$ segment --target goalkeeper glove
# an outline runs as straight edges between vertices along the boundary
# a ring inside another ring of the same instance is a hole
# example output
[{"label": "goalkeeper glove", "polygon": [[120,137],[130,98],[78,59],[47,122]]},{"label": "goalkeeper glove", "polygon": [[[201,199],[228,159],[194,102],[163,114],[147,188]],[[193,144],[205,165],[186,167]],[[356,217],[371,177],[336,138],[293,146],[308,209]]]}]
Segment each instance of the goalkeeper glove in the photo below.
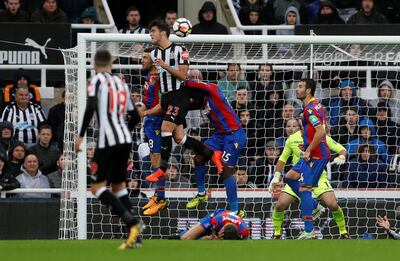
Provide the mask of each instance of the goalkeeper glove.
[{"label": "goalkeeper glove", "polygon": [[338,156],[332,161],[331,165],[337,165],[339,166],[344,164],[345,162],[345,157],[344,155],[340,155]]},{"label": "goalkeeper glove", "polygon": [[276,173],[275,171],[274,177],[271,181],[268,189],[271,194],[275,188],[281,181],[281,173],[277,171]]}]

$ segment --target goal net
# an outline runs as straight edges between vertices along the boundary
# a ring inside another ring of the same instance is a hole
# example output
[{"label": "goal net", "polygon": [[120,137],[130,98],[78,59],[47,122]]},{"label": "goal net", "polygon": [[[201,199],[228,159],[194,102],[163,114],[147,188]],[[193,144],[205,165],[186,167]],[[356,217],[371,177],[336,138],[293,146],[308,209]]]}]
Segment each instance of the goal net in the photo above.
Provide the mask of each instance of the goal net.
[{"label": "goal net", "polygon": [[[352,238],[386,238],[384,231],[376,227],[376,215],[387,215],[394,227],[400,213],[399,173],[399,130],[400,108],[398,87],[400,52],[397,37],[336,37],[304,36],[291,37],[257,36],[191,36],[184,38],[171,37],[172,41],[186,46],[190,54],[190,73],[188,77],[218,84],[238,114],[247,135],[247,144],[238,163],[236,177],[239,189],[239,207],[246,211],[252,239],[271,239],[273,231],[271,215],[276,196],[267,192],[269,182],[273,176],[277,160],[289,135],[299,128],[294,120],[302,110],[302,104],[296,97],[295,89],[300,78],[313,77],[317,82],[316,98],[321,101],[327,111],[331,137],[347,149],[346,163],[340,166],[328,166],[328,175],[338,198],[339,205],[343,208],[349,233]],[[112,35],[82,34],[77,48],[63,51],[66,65],[66,117],[64,143],[65,167],[62,184],[64,191],[61,200],[60,239],[107,238],[121,238],[125,236],[125,230],[120,220],[88,192],[86,178],[88,174],[87,170],[96,136],[96,122],[91,123],[83,153],[75,154],[73,145],[84,110],[86,83],[94,73],[91,63],[96,50],[103,48],[110,50],[114,58],[114,72],[124,78],[132,91],[142,93],[146,74],[141,68],[140,58],[145,47],[151,46],[150,37],[146,35]],[[171,204],[154,217],[143,216],[141,209],[153,195],[154,187],[144,181],[150,170],[150,164],[148,143],[141,124],[132,132],[133,142],[128,178],[132,203],[148,228],[142,233],[145,238],[166,238],[178,230],[191,226],[208,213],[218,208],[228,208],[223,182],[212,165],[207,167],[206,184],[209,200],[194,209],[186,209],[186,204],[195,194],[193,153],[175,144],[172,154],[166,188],[166,196]],[[187,117],[187,133],[203,141],[214,132],[204,111],[190,111]],[[294,238],[304,229],[296,201],[286,212],[283,227],[283,238]],[[315,223],[319,238],[330,239],[339,237],[338,229],[330,211],[326,210]],[[285,169],[291,169],[290,158]]]}]

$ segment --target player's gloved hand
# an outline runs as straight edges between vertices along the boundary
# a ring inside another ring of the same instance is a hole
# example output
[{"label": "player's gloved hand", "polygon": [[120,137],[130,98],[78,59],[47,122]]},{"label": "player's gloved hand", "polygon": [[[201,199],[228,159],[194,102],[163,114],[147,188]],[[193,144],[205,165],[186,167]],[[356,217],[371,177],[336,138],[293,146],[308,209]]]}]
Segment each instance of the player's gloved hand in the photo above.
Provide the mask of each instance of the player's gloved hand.
[{"label": "player's gloved hand", "polygon": [[344,164],[346,159],[344,155],[340,155],[338,156],[332,161],[331,165],[337,165],[339,166]]},{"label": "player's gloved hand", "polygon": [[271,181],[268,189],[271,194],[275,188],[281,183],[281,173],[279,172],[275,172],[274,177]]}]

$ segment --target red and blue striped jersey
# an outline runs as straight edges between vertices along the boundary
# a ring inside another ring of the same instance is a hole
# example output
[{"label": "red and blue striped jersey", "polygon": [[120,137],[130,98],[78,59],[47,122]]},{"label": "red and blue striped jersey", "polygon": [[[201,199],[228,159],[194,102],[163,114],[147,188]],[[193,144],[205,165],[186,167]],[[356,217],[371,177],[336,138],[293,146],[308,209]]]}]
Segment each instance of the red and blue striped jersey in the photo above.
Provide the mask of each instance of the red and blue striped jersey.
[{"label": "red and blue striped jersey", "polygon": [[214,231],[219,232],[225,225],[229,224],[233,224],[237,227],[239,235],[244,239],[249,237],[249,229],[246,223],[243,219],[229,211],[218,209],[212,215],[211,213],[212,217],[210,223],[211,227]]},{"label": "red and blue striped jersey", "polygon": [[204,93],[206,101],[210,108],[209,119],[213,123],[217,133],[232,133],[241,128],[241,124],[239,119],[235,112],[221,91],[216,84],[210,83],[205,83],[194,81],[185,81],[185,87],[192,88],[198,90]]},{"label": "red and blue striped jersey", "polygon": [[150,109],[154,107],[159,104],[160,100],[159,96],[160,90],[160,84],[159,77],[158,73],[149,73],[146,78],[144,88],[144,94],[143,101],[147,109]]},{"label": "red and blue striped jersey", "polygon": [[[325,112],[321,104],[313,97],[308,103],[308,104],[304,106],[304,111],[302,119],[302,124],[304,129],[303,134],[303,140],[305,150],[310,145],[314,137],[316,131],[315,130],[316,127],[321,126],[324,130],[326,132],[326,117]],[[323,159],[329,159],[330,155],[330,151],[328,146],[326,142],[326,133],[325,134],[320,143],[310,154],[310,158]]]}]

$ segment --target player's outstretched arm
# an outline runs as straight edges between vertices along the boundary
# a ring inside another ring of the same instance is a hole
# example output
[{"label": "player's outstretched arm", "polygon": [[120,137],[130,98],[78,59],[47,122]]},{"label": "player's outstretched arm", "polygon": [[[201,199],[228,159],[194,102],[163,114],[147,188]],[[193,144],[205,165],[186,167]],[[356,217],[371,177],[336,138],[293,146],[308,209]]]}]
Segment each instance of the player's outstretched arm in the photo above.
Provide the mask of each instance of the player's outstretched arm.
[{"label": "player's outstretched arm", "polygon": [[378,216],[377,219],[377,225],[383,228],[388,234],[391,238],[398,240],[400,240],[400,234],[395,232],[394,230],[390,229],[390,224],[388,220],[387,216],[381,217],[382,216]]}]

